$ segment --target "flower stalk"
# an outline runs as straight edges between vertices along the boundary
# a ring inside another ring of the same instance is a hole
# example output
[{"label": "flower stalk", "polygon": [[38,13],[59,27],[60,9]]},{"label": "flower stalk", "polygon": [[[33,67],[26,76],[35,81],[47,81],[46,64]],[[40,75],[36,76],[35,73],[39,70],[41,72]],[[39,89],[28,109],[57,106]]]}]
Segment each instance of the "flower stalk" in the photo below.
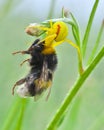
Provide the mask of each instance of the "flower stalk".
[{"label": "flower stalk", "polygon": [[69,106],[74,98],[75,98],[76,95],[84,82],[88,77],[97,65],[101,60],[103,58],[104,54],[104,47],[102,47],[102,48],[99,52],[95,58],[85,71],[83,73],[77,80],[73,86],[72,86],[71,90],[69,90],[68,94],[62,103],[60,107],[57,111],[52,120],[48,125],[47,128],[47,130],[54,130],[54,128],[56,128],[58,122],[61,117]]}]

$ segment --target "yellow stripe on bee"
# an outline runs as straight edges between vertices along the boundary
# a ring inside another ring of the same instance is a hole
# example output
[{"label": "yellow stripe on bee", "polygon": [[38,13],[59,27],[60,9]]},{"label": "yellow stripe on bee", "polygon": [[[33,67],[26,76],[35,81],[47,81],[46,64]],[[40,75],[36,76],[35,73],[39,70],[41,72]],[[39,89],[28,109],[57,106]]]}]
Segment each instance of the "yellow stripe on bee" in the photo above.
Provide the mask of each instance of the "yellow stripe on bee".
[{"label": "yellow stripe on bee", "polygon": [[46,81],[38,79],[37,78],[34,82],[37,87],[42,88],[48,88],[52,85],[52,81],[50,80]]},{"label": "yellow stripe on bee", "polygon": [[43,51],[42,50],[42,54],[51,54],[55,53],[55,49],[51,47],[45,47]]},{"label": "yellow stripe on bee", "polygon": [[48,88],[52,85],[52,81],[50,80],[45,83],[46,88]]}]

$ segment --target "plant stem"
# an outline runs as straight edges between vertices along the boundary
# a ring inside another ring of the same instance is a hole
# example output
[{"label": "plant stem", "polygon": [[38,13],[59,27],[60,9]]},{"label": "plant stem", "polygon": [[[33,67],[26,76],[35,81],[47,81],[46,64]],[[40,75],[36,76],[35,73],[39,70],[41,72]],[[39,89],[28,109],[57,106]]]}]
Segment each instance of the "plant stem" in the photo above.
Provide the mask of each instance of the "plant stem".
[{"label": "plant stem", "polygon": [[[11,10],[12,6],[14,0],[6,0],[5,4],[2,6],[2,11],[0,11],[0,19],[4,19],[10,10]],[[0,20],[0,22],[1,22],[1,21]]]},{"label": "plant stem", "polygon": [[[15,103],[13,103],[12,108],[10,110],[9,114],[6,118],[6,120],[3,126],[2,130],[6,130],[11,129],[12,123],[15,117],[16,119],[17,117],[16,113],[19,113],[17,114],[21,113],[20,114],[19,119],[17,119],[17,123],[16,128],[19,127],[18,128],[22,127],[20,125],[22,122],[23,117],[22,117],[26,108],[27,103],[27,99],[16,98],[15,101]],[[18,129],[16,129],[14,129],[16,130]],[[19,128],[18,130],[20,130]]]},{"label": "plant stem", "polygon": [[52,17],[53,13],[55,4],[56,2],[56,0],[51,0],[50,8],[47,19],[53,18]]},{"label": "plant stem", "polygon": [[21,99],[17,99],[17,97],[15,103],[13,103],[12,108],[11,108],[9,113],[7,117],[6,116],[6,121],[4,123],[2,130],[6,130],[10,128],[11,127],[11,123],[12,123],[15,116],[15,113],[17,113],[19,108],[20,100]]},{"label": "plant stem", "polygon": [[104,19],[103,21],[99,31],[96,41],[96,42],[93,49],[91,53],[91,55],[88,61],[88,64],[90,64],[93,59],[95,55],[97,50],[100,43],[101,38],[104,28]]},{"label": "plant stem", "polygon": [[[72,26],[73,35],[74,35],[74,37],[77,37],[76,44],[79,46],[80,49],[81,49],[80,30],[79,30],[79,26],[76,19],[75,19],[74,15],[70,12],[70,15],[71,15],[72,19],[73,19],[75,26]],[[76,32],[75,35],[74,35],[74,32]],[[77,26],[75,27],[75,26]]]},{"label": "plant stem", "polygon": [[22,130],[22,127],[21,129],[22,125],[22,124],[24,116],[25,111],[27,107],[26,108],[27,103],[27,99],[21,99],[21,105],[20,103],[21,106],[19,118],[18,117],[16,125],[15,130]]},{"label": "plant stem", "polygon": [[62,103],[60,107],[57,111],[55,115],[52,120],[47,127],[47,130],[51,130],[56,129],[54,128],[58,125],[57,124],[61,117],[64,113],[68,107],[71,103],[71,102],[75,97],[78,91],[81,87],[84,82],[90,74],[94,69],[96,66],[100,61],[103,57],[104,55],[104,47],[102,47],[102,48],[98,54],[89,66],[78,79],[71,89],[68,93],[68,94]]},{"label": "plant stem", "polygon": [[[104,124],[104,111],[102,112],[101,113],[101,114],[97,116],[97,118],[94,123],[90,126],[91,127],[87,129],[90,130],[101,130],[101,128],[103,128]],[[102,126],[103,127],[101,127],[101,126]]]},{"label": "plant stem", "polygon": [[85,56],[87,44],[89,36],[91,30],[92,24],[96,10],[99,2],[99,0],[96,0],[95,2],[91,13],[90,16],[86,29],[82,43],[82,47],[83,57]]}]

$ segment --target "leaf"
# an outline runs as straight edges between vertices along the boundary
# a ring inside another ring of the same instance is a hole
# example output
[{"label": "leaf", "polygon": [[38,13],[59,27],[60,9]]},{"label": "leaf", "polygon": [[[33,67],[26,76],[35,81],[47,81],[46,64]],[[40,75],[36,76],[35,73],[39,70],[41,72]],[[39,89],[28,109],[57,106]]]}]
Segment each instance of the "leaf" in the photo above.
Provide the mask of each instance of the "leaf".
[{"label": "leaf", "polygon": [[[101,112],[101,114],[99,116],[98,115],[95,121],[90,127],[88,130],[101,130],[101,128],[104,128],[104,111],[103,112]],[[104,130],[102,129],[102,130]]]},{"label": "leaf", "polygon": [[89,58],[88,63],[89,64],[90,64],[94,57],[97,51],[98,47],[100,43],[101,37],[103,32],[104,26],[104,19],[103,21],[98,34],[95,45]]},{"label": "leaf", "polygon": [[82,47],[83,57],[85,56],[86,50],[87,45],[89,36],[91,29],[93,21],[95,15],[95,11],[96,12],[99,1],[100,0],[96,0],[92,9],[88,23],[86,29],[82,43]]},{"label": "leaf", "polygon": [[72,86],[64,100],[59,108],[51,121],[48,125],[47,128],[47,130],[52,130],[56,127],[57,123],[60,119],[63,114],[67,109],[71,103],[72,101],[75,97],[77,93],[81,87],[82,85],[94,69],[99,62],[100,62],[104,55],[104,47],[102,47],[102,48],[97,55],[90,65],[88,67],[78,79],[73,86]]},{"label": "leaf", "polygon": [[73,129],[77,126],[74,124],[76,124],[79,111],[81,103],[81,98],[82,97],[78,96],[77,97],[75,100],[70,112],[68,122],[69,122],[67,127],[65,128],[68,128],[70,130],[75,130]]}]

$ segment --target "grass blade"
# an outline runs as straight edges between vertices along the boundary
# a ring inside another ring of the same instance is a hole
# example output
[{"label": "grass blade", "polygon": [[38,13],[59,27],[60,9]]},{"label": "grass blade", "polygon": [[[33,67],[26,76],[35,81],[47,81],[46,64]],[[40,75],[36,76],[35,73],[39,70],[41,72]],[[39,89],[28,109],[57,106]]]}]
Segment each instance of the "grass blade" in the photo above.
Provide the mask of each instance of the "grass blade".
[{"label": "grass blade", "polygon": [[97,118],[90,128],[87,130],[101,130],[102,127],[103,129],[104,125],[104,110]]},{"label": "grass blade", "polygon": [[20,99],[17,99],[16,97],[15,102],[14,104],[13,102],[12,108],[11,108],[9,113],[7,117],[6,118],[5,122],[4,122],[2,130],[6,130],[10,128],[12,123],[15,116],[15,113],[17,113],[19,108],[18,108],[20,103]]},{"label": "grass blade", "polygon": [[77,123],[77,119],[80,108],[81,102],[81,98],[82,97],[78,96],[73,105],[70,112],[68,122],[69,122],[67,128],[66,126],[66,130],[68,128],[70,130],[74,130],[76,126],[75,124]]},{"label": "grass blade", "polygon": [[99,45],[101,37],[103,32],[104,26],[104,19],[100,28],[96,42],[91,54],[89,60],[88,59],[88,64],[90,64],[94,57],[97,51],[97,49]]},{"label": "grass blade", "polygon": [[26,105],[27,103],[26,99],[21,99],[21,108],[19,118],[17,120],[15,130],[22,130],[22,124],[24,116],[24,114],[26,109]]},{"label": "grass blade", "polygon": [[104,55],[104,47],[102,47],[102,48],[98,54],[89,66],[78,79],[71,89],[68,93],[68,94],[62,103],[60,107],[57,111],[52,120],[48,125],[47,128],[47,130],[52,130],[56,127],[58,122],[68,107],[71,103],[71,102],[75,97],[77,93],[86,79],[87,79],[90,74],[94,69],[96,66],[100,61],[103,57]]},{"label": "grass blade", "polygon": [[[77,44],[79,47],[80,49],[81,44],[80,35],[79,26],[76,19],[75,19],[74,15],[70,12],[70,14],[76,26],[75,30],[74,28],[72,29],[73,33],[73,35],[75,35],[74,38],[76,35],[77,41],[76,39]],[[76,34],[74,34],[74,33],[75,33]]]},{"label": "grass blade", "polygon": [[83,58],[85,56],[87,44],[90,32],[92,25],[92,24],[95,14],[99,1],[100,0],[96,0],[92,9],[88,23],[86,29],[82,43],[82,48]]},{"label": "grass blade", "polygon": [[[11,129],[13,122],[14,119],[17,118],[16,120],[18,120],[16,124],[17,124],[15,130],[20,130],[22,122],[23,116],[26,106],[27,102],[26,99],[16,98],[12,106],[12,108],[11,108],[9,113],[8,116],[7,116],[3,126],[2,130],[7,130]],[[16,116],[16,113],[20,113],[19,118]]]},{"label": "grass blade", "polygon": [[2,19],[8,14],[12,7],[13,1],[15,0],[7,0],[4,5],[3,4],[2,10],[0,14],[0,19]]},{"label": "grass blade", "polygon": [[52,18],[52,16],[53,14],[56,1],[57,0],[51,0],[50,8],[47,18],[48,19]]}]

